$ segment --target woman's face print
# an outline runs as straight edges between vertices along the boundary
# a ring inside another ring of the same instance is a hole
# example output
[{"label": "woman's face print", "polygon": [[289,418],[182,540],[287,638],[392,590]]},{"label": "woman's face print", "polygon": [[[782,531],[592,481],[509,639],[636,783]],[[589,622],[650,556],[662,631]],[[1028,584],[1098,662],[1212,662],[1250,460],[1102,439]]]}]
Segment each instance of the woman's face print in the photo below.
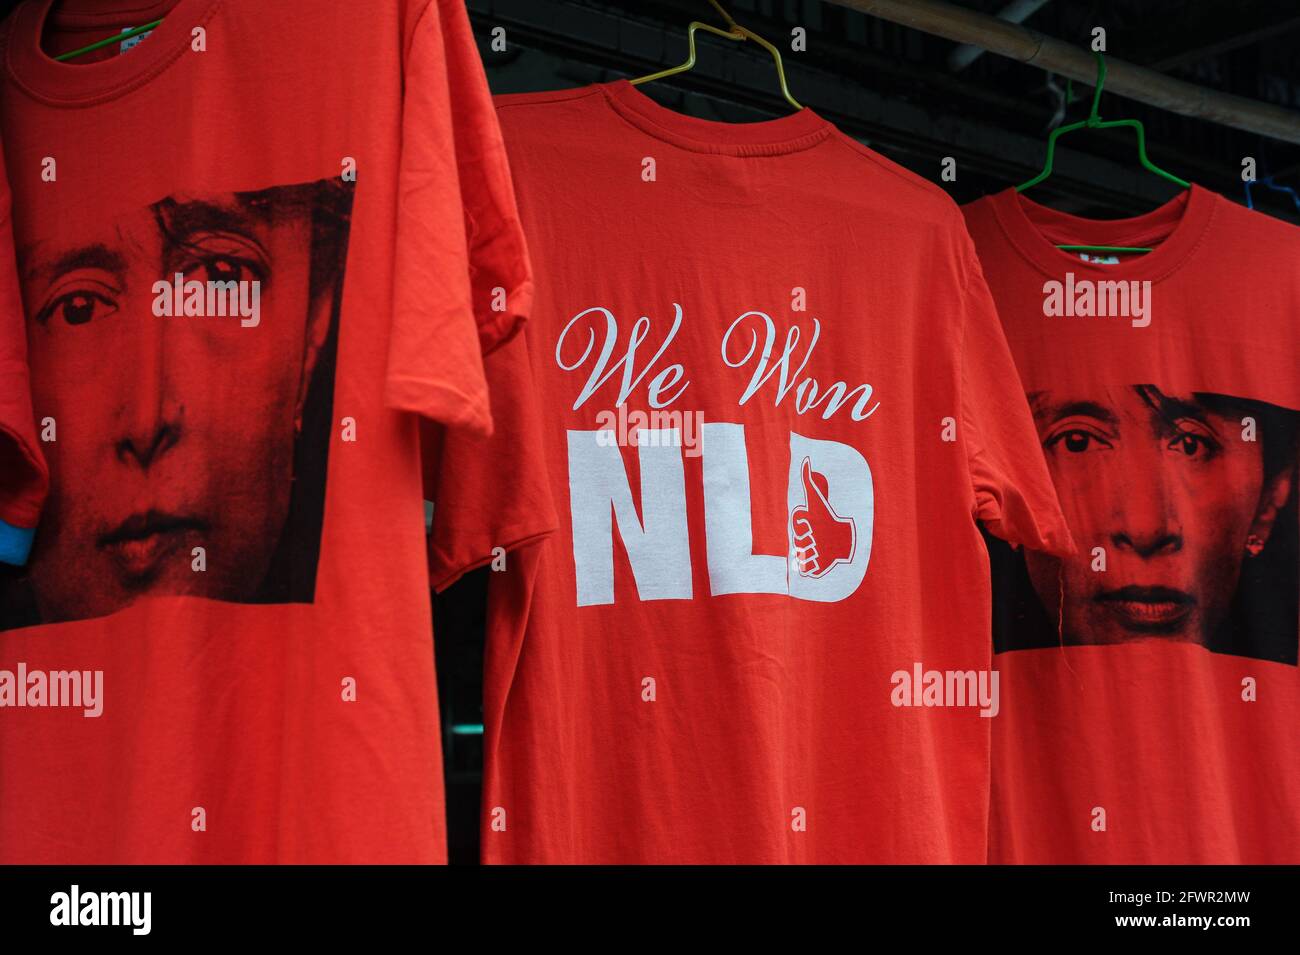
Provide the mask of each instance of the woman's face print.
[{"label": "woman's face print", "polygon": [[[1028,552],[1025,560],[1034,589],[1054,619],[1062,598],[1065,642],[1099,644],[1157,638],[1206,644],[1229,611],[1249,545],[1265,542],[1278,506],[1273,505],[1285,477],[1267,479],[1261,442],[1244,440],[1242,416],[1213,410],[1191,395],[1167,395],[1150,386],[1116,386],[1086,391],[1044,391],[1029,395],[1035,421],[1062,507],[1080,552],[1066,561]],[[1094,548],[1104,549],[1104,571],[1095,555]]]},{"label": "woman's face print", "polygon": [[[144,595],[184,595],[249,602],[263,583],[286,524],[294,484],[295,448],[312,374],[329,329],[337,283],[312,296],[313,206],[301,200],[301,186],[254,194],[175,197],[96,227],[79,224],[25,250],[23,269],[34,396],[38,419],[52,421],[54,439],[45,444],[53,485],[30,569],[30,585],[43,622],[108,615]],[[172,285],[179,273],[185,282],[257,283],[257,324],[235,315],[161,314],[159,281]]]}]

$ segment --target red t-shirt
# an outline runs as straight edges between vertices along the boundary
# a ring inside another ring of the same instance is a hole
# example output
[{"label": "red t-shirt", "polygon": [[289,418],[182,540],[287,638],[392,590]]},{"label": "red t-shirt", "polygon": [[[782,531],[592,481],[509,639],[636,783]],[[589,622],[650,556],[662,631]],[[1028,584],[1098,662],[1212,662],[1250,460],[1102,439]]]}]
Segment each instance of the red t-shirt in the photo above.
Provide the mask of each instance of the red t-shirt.
[{"label": "red t-shirt", "polygon": [[[670,863],[765,862],[978,862],[985,858],[989,725],[975,706],[894,705],[915,668],[976,674],[990,667],[988,565],[976,515],[1013,541],[1068,550],[1068,540],[999,325],[958,209],[941,191],[855,143],[808,110],[765,123],[734,125],[679,116],[623,82],[562,92],[499,97],[499,112],[539,287],[525,340],[533,380],[493,405],[500,418],[541,411],[535,434],[545,479],[515,481],[529,453],[515,442],[487,441],[452,504],[464,539],[476,540],[471,515],[488,515],[517,492],[558,513],[558,533],[523,551],[509,572],[491,574],[485,697],[484,860],[491,862]],[[456,553],[457,534],[434,550]]]},{"label": "red t-shirt", "polygon": [[[1116,221],[1089,221],[1041,207],[1010,190],[966,206],[966,216],[1011,345],[1078,554],[1065,561],[990,545],[997,579],[995,638],[1004,691],[1003,713],[995,720],[990,860],[1029,863],[1300,863],[1300,677],[1297,670],[1297,437],[1300,432],[1300,324],[1300,230],[1194,187],[1148,215]],[[1149,247],[1144,255],[1090,256],[1055,248],[1058,244]]]},{"label": "red t-shirt", "polygon": [[0,564],[21,565],[27,560],[48,485],[48,472],[38,445],[31,402],[26,339],[20,287],[14,263],[10,192],[0,149]]},{"label": "red t-shirt", "polygon": [[[242,0],[169,0],[111,14],[112,2],[39,0],[20,7],[4,27],[1,101],[25,311],[34,410],[52,482],[28,568],[0,583],[0,703],[9,673],[10,696],[0,719],[0,862],[83,863],[437,862],[445,857],[439,738],[421,500],[420,415],[460,429],[486,431],[490,422],[481,352],[512,334],[532,292],[497,123],[462,4],[453,0],[394,0],[366,5]],[[137,45],[63,63],[50,56],[163,16],[163,23]],[[27,434],[33,414],[7,396],[0,406],[7,432]],[[20,355],[22,330],[0,309],[0,355]]]}]

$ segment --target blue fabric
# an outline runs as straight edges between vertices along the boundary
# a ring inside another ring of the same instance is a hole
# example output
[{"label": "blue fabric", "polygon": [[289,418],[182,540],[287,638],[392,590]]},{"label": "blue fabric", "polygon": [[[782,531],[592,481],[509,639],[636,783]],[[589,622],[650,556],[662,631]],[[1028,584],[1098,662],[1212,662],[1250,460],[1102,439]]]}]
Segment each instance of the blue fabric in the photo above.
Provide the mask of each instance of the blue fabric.
[{"label": "blue fabric", "polygon": [[16,565],[21,565],[25,564],[29,555],[36,530],[16,527],[0,519],[0,562]]}]

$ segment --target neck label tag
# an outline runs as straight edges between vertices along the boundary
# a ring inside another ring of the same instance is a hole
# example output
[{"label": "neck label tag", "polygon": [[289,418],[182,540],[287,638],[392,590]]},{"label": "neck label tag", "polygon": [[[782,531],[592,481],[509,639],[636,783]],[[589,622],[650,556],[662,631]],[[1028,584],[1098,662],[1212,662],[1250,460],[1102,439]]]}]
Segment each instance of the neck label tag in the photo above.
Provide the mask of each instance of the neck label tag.
[{"label": "neck label tag", "polygon": [[[119,55],[123,54],[137,46],[151,35],[153,31],[149,31],[127,39],[119,43]],[[135,28],[133,27],[123,28],[121,32],[126,33]]]}]

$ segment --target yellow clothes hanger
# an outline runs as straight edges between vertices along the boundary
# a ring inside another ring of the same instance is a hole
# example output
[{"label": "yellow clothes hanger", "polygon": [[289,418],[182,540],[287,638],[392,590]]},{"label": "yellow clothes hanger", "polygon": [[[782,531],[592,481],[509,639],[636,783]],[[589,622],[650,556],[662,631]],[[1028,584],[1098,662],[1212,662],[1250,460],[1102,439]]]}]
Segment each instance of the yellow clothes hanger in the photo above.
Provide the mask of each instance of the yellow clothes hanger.
[{"label": "yellow clothes hanger", "polygon": [[738,24],[717,0],[708,1],[727,22],[729,29],[725,31],[700,21],[692,21],[688,28],[689,57],[685,62],[677,66],[630,80],[631,85],[639,85],[692,70],[696,63],[696,32],[703,30],[723,38],[736,41],[750,40],[757,43],[770,53],[775,63],[781,92],[784,99],[797,109],[804,108],[790,93],[780,52],[773,44],[747,28]]}]

